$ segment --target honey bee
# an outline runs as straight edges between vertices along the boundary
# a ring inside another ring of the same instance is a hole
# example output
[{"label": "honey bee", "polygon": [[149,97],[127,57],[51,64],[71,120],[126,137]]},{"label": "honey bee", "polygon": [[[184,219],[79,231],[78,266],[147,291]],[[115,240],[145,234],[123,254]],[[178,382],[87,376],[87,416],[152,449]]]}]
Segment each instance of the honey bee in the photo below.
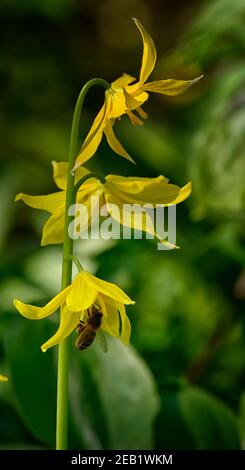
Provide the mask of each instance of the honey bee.
[{"label": "honey bee", "polygon": [[78,334],[77,338],[75,342],[75,347],[80,351],[87,349],[93,342],[95,338],[97,333],[99,334],[100,343],[101,349],[102,347],[103,352],[107,352],[108,349],[106,339],[101,330],[102,318],[101,307],[94,305],[87,310],[87,317],[83,322],[81,319],[76,329],[77,334]]}]

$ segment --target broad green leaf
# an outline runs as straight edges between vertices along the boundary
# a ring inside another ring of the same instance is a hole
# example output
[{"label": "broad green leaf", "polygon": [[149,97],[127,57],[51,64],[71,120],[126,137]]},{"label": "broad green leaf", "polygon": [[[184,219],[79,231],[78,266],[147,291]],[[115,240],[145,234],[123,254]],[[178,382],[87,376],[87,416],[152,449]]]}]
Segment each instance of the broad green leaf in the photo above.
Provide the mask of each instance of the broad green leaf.
[{"label": "broad green leaf", "polygon": [[78,355],[76,351],[73,355],[75,369],[80,378],[81,395],[87,395],[84,399],[85,411],[77,401],[76,405],[80,416],[87,410],[87,419],[97,421],[97,427],[102,445],[110,449],[151,449],[153,444],[152,437],[153,423],[158,407],[158,397],[153,379],[149,370],[143,361],[132,347],[126,347],[118,340],[108,338],[109,352],[105,355],[96,344],[88,350]]},{"label": "broad green leaf", "polygon": [[185,385],[178,390],[174,388],[163,393],[162,398],[162,410],[157,422],[157,444],[158,448],[164,447],[170,449],[224,450],[236,450],[240,448],[239,443],[238,428],[236,416],[230,408],[224,403],[207,392],[199,388]]},{"label": "broad green leaf", "polygon": [[[117,449],[140,448],[152,448],[153,421],[157,412],[158,398],[153,378],[144,362],[131,347],[125,347],[117,339],[109,343],[109,354],[103,354],[95,343],[88,351],[80,353],[71,346],[72,350],[70,368],[70,448],[86,448],[90,449],[111,448]],[[5,334],[5,345],[10,368],[10,381],[13,386],[18,409],[26,425],[36,438],[49,447],[54,447],[55,433],[56,386],[56,372],[53,349],[44,354],[40,350],[40,346],[53,332],[55,328],[49,320],[37,322],[21,319],[17,319]]]},{"label": "broad green leaf", "polygon": [[56,405],[55,394],[56,379],[54,363],[54,356],[52,352],[49,355],[41,353],[40,346],[51,334],[52,328],[49,321],[43,322],[34,322],[19,318],[15,320],[6,333],[5,338],[5,346],[10,368],[10,381],[13,387],[16,399],[18,409],[26,425],[36,438],[53,448],[55,440],[55,409]]}]

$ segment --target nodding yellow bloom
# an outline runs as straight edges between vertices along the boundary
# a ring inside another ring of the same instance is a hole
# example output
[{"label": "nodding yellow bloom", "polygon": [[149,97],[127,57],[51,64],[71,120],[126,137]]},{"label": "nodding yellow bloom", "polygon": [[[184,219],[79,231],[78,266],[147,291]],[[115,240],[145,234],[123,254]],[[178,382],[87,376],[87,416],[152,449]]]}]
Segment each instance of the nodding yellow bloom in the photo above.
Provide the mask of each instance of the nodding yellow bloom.
[{"label": "nodding yellow bloom", "polygon": [[[175,246],[163,241],[152,228],[152,224],[147,214],[133,216],[129,207],[125,204],[136,204],[142,206],[148,203],[154,207],[157,205],[169,206],[178,204],[188,198],[191,193],[192,187],[190,182],[181,188],[181,187],[168,183],[168,179],[161,175],[155,178],[129,177],[125,177],[114,175],[108,175],[105,179],[105,184],[95,178],[89,179],[83,183],[77,193],[77,198],[75,202],[86,205],[88,212],[89,220],[87,221],[85,217],[81,222],[90,225],[96,211],[105,205],[112,218],[122,225],[136,229],[141,229],[146,232],[157,238],[163,243],[168,244],[171,249]],[[64,219],[68,165],[64,162],[61,163],[53,162],[53,175],[56,185],[62,190],[51,194],[42,196],[33,196],[21,193],[16,196],[15,200],[22,200],[31,207],[44,210],[51,214],[44,226],[41,244],[45,245],[49,244],[62,243],[64,238]],[[84,176],[89,174],[89,171],[83,167],[79,167],[76,171],[76,181],[78,181]],[[91,196],[97,196],[97,199],[99,207],[92,203]],[[80,227],[80,234],[88,226]],[[113,206],[117,207],[119,211],[113,211]]]},{"label": "nodding yellow bloom", "polygon": [[136,83],[135,78],[127,74],[124,74],[113,82],[110,89],[105,92],[105,101],[101,109],[95,119],[77,158],[75,168],[82,165],[94,155],[100,143],[104,132],[108,143],[115,152],[134,163],[133,159],[123,147],[114,134],[113,127],[116,119],[125,114],[129,117],[133,125],[142,125],[147,117],[141,106],[149,97],[149,92],[153,92],[171,96],[175,96],[183,93],[193,84],[197,82],[201,77],[196,78],[192,80],[181,80],[169,79],[146,82],[149,76],[153,70],[156,62],[157,54],[153,40],[138,20],[134,18],[133,19],[140,32],[143,42],[143,55],[139,79]]},{"label": "nodding yellow bloom", "polygon": [[0,374],[0,382],[7,382],[8,381],[8,377],[5,376]]},{"label": "nodding yellow bloom", "polygon": [[115,337],[119,337],[125,344],[129,343],[131,328],[130,322],[126,314],[125,305],[136,303],[130,299],[117,285],[100,279],[92,275],[86,271],[80,271],[72,283],[52,299],[48,304],[43,307],[38,307],[26,304],[18,300],[14,299],[14,305],[21,315],[32,320],[38,320],[46,317],[54,313],[60,306],[62,311],[60,326],[55,334],[46,342],[41,347],[43,352],[59,343],[71,334],[86,317],[91,307],[95,306],[102,313],[102,318],[101,329]]}]

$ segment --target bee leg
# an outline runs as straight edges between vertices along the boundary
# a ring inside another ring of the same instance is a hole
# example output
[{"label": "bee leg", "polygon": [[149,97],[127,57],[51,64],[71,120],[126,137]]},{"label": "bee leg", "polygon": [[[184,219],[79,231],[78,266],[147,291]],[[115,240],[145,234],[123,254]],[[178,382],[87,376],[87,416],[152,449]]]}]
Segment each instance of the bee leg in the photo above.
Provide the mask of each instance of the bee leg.
[{"label": "bee leg", "polygon": [[79,321],[79,322],[76,328],[77,335],[78,334],[83,330],[85,322],[84,324],[84,321],[80,320]]}]

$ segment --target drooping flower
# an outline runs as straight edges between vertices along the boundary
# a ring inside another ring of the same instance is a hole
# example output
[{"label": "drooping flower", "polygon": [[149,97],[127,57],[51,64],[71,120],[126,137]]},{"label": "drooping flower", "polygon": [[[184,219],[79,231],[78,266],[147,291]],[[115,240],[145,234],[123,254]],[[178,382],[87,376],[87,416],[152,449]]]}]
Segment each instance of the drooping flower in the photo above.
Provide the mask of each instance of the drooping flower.
[{"label": "drooping flower", "polygon": [[94,155],[100,143],[104,132],[108,143],[113,150],[118,154],[133,162],[134,161],[118,140],[113,130],[115,120],[125,114],[129,117],[133,125],[142,125],[147,117],[147,115],[140,106],[149,98],[149,92],[159,93],[170,96],[175,96],[183,93],[192,85],[202,77],[198,77],[192,80],[182,80],[168,79],[146,82],[154,68],[156,61],[157,55],[154,43],[151,37],[138,20],[134,18],[133,19],[140,32],[143,42],[143,55],[139,79],[136,83],[135,78],[127,74],[124,74],[113,82],[110,89],[106,90],[104,104],[96,117],[77,157],[75,168],[82,165]]},{"label": "drooping flower", "polygon": [[0,374],[0,382],[7,382],[8,381],[8,377],[5,376]]},{"label": "drooping flower", "polygon": [[[125,177],[114,175],[108,175],[103,184],[98,178],[90,178],[82,184],[77,193],[76,203],[83,204],[87,207],[89,218],[88,225],[90,225],[94,215],[104,204],[112,218],[122,225],[135,229],[139,228],[157,238],[162,242],[167,244],[152,228],[149,218],[139,227],[142,218],[134,217],[129,213],[126,204],[135,204],[142,207],[146,204],[150,204],[154,207],[175,205],[185,200],[191,193],[192,187],[190,182],[181,188],[176,185],[168,183],[168,179],[161,175],[155,178],[131,177]],[[64,219],[68,165],[64,162],[61,163],[53,162],[53,177],[60,191],[48,195],[38,196],[33,196],[21,193],[16,196],[15,200],[22,200],[31,207],[44,210],[52,214],[44,225],[41,245],[63,243],[64,233]],[[76,171],[76,182],[89,173],[89,171],[83,167],[79,167]],[[92,203],[91,196],[97,196],[98,207]],[[113,206],[117,206],[119,211],[113,211]],[[80,233],[83,233],[83,227],[80,227]],[[84,224],[88,223],[84,217]]]},{"label": "drooping flower", "polygon": [[77,275],[73,282],[52,299],[50,302],[43,307],[38,307],[26,304],[18,300],[14,299],[14,305],[21,315],[32,320],[38,320],[49,316],[54,313],[60,306],[62,312],[60,325],[56,333],[47,341],[41,347],[43,352],[61,342],[73,332],[78,327],[79,323],[85,321],[90,310],[94,305],[101,312],[102,316],[101,329],[113,336],[120,338],[125,344],[129,343],[131,331],[131,325],[126,313],[125,306],[135,303],[115,284],[102,280],[92,275],[86,271],[82,270]]}]

